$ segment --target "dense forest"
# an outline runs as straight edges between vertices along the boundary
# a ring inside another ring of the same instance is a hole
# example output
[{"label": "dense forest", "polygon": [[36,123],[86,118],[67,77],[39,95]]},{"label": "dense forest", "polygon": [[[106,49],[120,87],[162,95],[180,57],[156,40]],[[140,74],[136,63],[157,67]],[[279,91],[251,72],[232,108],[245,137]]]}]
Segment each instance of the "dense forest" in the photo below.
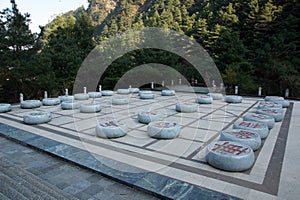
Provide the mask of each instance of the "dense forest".
[{"label": "dense forest", "polygon": [[[299,29],[300,2],[295,0],[141,0],[88,0],[89,4],[88,8],[81,7],[76,10],[57,16],[38,33],[32,33],[29,28],[30,20],[30,13],[22,14],[15,1],[11,0],[12,7],[2,10],[0,14],[0,101],[17,102],[19,92],[23,92],[26,98],[40,98],[46,89],[53,97],[61,94],[64,88],[72,89],[76,74],[82,62],[94,47],[114,35],[132,29],[147,27],[161,27],[174,30],[193,38],[203,46],[214,60],[221,73],[228,92],[232,92],[232,88],[238,84],[241,94],[248,95],[257,95],[257,87],[263,87],[263,95],[284,95],[285,89],[289,87],[290,97],[300,98],[300,82]],[[188,80],[197,79],[200,86],[204,84],[202,77],[184,60],[178,56],[161,50],[153,49],[141,49],[129,53],[114,61],[102,77],[101,82],[105,87],[113,87],[117,80],[128,70],[145,63],[160,63],[172,67],[185,76]]]}]

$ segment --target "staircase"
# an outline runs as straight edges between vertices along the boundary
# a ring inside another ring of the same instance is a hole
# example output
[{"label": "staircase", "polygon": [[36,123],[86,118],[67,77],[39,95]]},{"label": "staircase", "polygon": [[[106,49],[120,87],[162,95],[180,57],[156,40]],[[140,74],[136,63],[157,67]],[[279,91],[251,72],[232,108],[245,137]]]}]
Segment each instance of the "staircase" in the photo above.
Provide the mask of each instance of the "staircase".
[{"label": "staircase", "polygon": [[68,199],[75,200],[77,199],[63,191],[48,183],[36,176],[12,164],[11,162],[4,158],[0,158],[0,200],[7,200],[11,199],[16,200],[62,200]]}]

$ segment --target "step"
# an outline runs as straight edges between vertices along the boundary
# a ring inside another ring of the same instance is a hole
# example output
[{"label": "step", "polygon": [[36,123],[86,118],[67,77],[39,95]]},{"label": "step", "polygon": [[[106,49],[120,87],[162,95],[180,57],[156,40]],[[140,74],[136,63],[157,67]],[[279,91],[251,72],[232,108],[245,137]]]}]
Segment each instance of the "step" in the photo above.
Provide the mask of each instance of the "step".
[{"label": "step", "polygon": [[[0,183],[4,187],[9,189],[6,190],[13,192],[12,188],[19,193],[26,198],[33,199],[47,199],[52,200],[76,199],[67,193],[63,191],[49,183],[34,175],[27,171],[20,168],[16,166],[5,158],[0,158],[0,171],[3,173],[0,173],[1,179],[5,179],[7,181]],[[12,198],[15,199],[20,199],[18,198]],[[13,187],[9,188],[8,187]]]},{"label": "step", "polygon": [[[17,199],[35,199],[36,197],[36,195],[34,193],[24,186],[22,182],[19,182],[3,174],[0,175],[1,187],[1,192],[10,198]],[[4,190],[3,192],[2,190],[2,186]],[[0,167],[1,171],[3,170]],[[18,195],[15,197],[13,196]]]}]

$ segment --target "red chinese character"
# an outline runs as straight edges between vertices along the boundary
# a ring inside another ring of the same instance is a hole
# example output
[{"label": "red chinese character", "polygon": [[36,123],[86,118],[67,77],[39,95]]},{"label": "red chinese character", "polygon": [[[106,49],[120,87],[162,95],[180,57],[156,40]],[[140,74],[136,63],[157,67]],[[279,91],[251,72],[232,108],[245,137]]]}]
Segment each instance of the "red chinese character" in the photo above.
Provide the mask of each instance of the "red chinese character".
[{"label": "red chinese character", "polygon": [[162,122],[158,122],[160,123],[156,123],[156,126],[160,128],[169,128],[173,126],[176,126],[176,123]]},{"label": "red chinese character", "polygon": [[273,110],[263,109],[264,112],[273,114],[277,114],[278,112],[275,110]]},{"label": "red chinese character", "polygon": [[142,114],[155,115],[156,115],[156,113],[150,112],[142,112]]},{"label": "red chinese character", "polygon": [[247,150],[249,149],[246,146],[245,148],[242,146],[237,145],[229,143],[230,142],[225,142],[222,144],[215,144],[215,148],[211,150],[214,152],[216,151],[223,152],[230,154],[239,155],[246,151]]},{"label": "red chinese character", "polygon": [[253,115],[254,118],[263,119],[267,119],[268,117],[268,116],[257,114],[258,115]]},{"label": "red chinese character", "polygon": [[244,121],[239,124],[241,126],[253,128],[256,128],[260,126],[259,123],[246,122]]},{"label": "red chinese character", "polygon": [[113,121],[107,121],[109,122],[105,122],[101,124],[101,126],[106,127],[112,127],[110,126],[118,127],[118,124]]},{"label": "red chinese character", "polygon": [[242,131],[236,132],[225,132],[228,134],[234,135],[239,138],[242,139],[247,139],[252,137],[254,135],[250,132],[241,130]]}]

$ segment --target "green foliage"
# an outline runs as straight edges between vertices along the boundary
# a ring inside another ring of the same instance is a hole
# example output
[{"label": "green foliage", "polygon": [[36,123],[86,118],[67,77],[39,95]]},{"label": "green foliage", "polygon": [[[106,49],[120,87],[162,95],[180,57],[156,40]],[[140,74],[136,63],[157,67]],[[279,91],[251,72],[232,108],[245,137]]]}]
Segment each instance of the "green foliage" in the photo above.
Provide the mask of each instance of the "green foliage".
[{"label": "green foliage", "polygon": [[[261,86],[266,94],[284,95],[284,89],[289,88],[291,97],[300,97],[299,23],[299,1],[251,0],[204,0],[200,1],[188,0],[184,1],[173,0],[89,0],[89,6],[85,11],[83,7],[59,16],[42,29],[41,35],[32,34],[28,28],[30,20],[28,14],[22,15],[18,10],[14,1],[12,1],[12,9],[6,9],[1,12],[0,25],[0,68],[0,89],[1,97],[13,101],[17,100],[18,93],[22,91],[30,98],[39,97],[43,89],[53,94],[58,94],[65,88],[71,89],[78,69],[84,59],[96,44],[126,30],[147,27],[161,27],[171,29],[187,35],[197,40],[208,52],[214,60],[221,73],[229,92],[233,92],[234,85],[239,85],[239,91],[243,94],[256,94],[257,87]],[[203,79],[187,61],[171,53],[155,49],[144,49],[126,54],[112,63],[105,73],[105,77],[101,82],[109,86],[114,85],[123,74],[134,67],[148,63],[160,63],[172,67],[182,74],[189,80],[193,78],[203,82]]]},{"label": "green foliage", "polygon": [[25,98],[37,98],[43,89],[49,84],[51,85],[51,79],[43,79],[46,77],[50,77],[51,75],[47,73],[48,65],[40,65],[40,61],[43,59],[38,52],[40,46],[38,34],[33,34],[29,29],[30,18],[29,14],[21,14],[17,7],[16,3],[12,0],[12,9],[4,9],[0,14],[0,39],[1,37],[0,56],[0,83],[2,90],[1,97],[3,101],[14,102],[18,100],[18,96],[22,91],[25,95]]},{"label": "green foliage", "polygon": [[93,39],[94,29],[91,21],[86,13],[80,13],[77,18],[70,16],[59,16],[55,19],[60,23],[50,26],[55,28],[47,30],[49,35],[45,46],[42,50],[42,55],[50,59],[51,67],[55,77],[56,83],[56,89],[59,91],[63,91],[64,88],[72,89],[75,78],[78,70],[81,64],[85,58],[94,47],[95,43]]}]

